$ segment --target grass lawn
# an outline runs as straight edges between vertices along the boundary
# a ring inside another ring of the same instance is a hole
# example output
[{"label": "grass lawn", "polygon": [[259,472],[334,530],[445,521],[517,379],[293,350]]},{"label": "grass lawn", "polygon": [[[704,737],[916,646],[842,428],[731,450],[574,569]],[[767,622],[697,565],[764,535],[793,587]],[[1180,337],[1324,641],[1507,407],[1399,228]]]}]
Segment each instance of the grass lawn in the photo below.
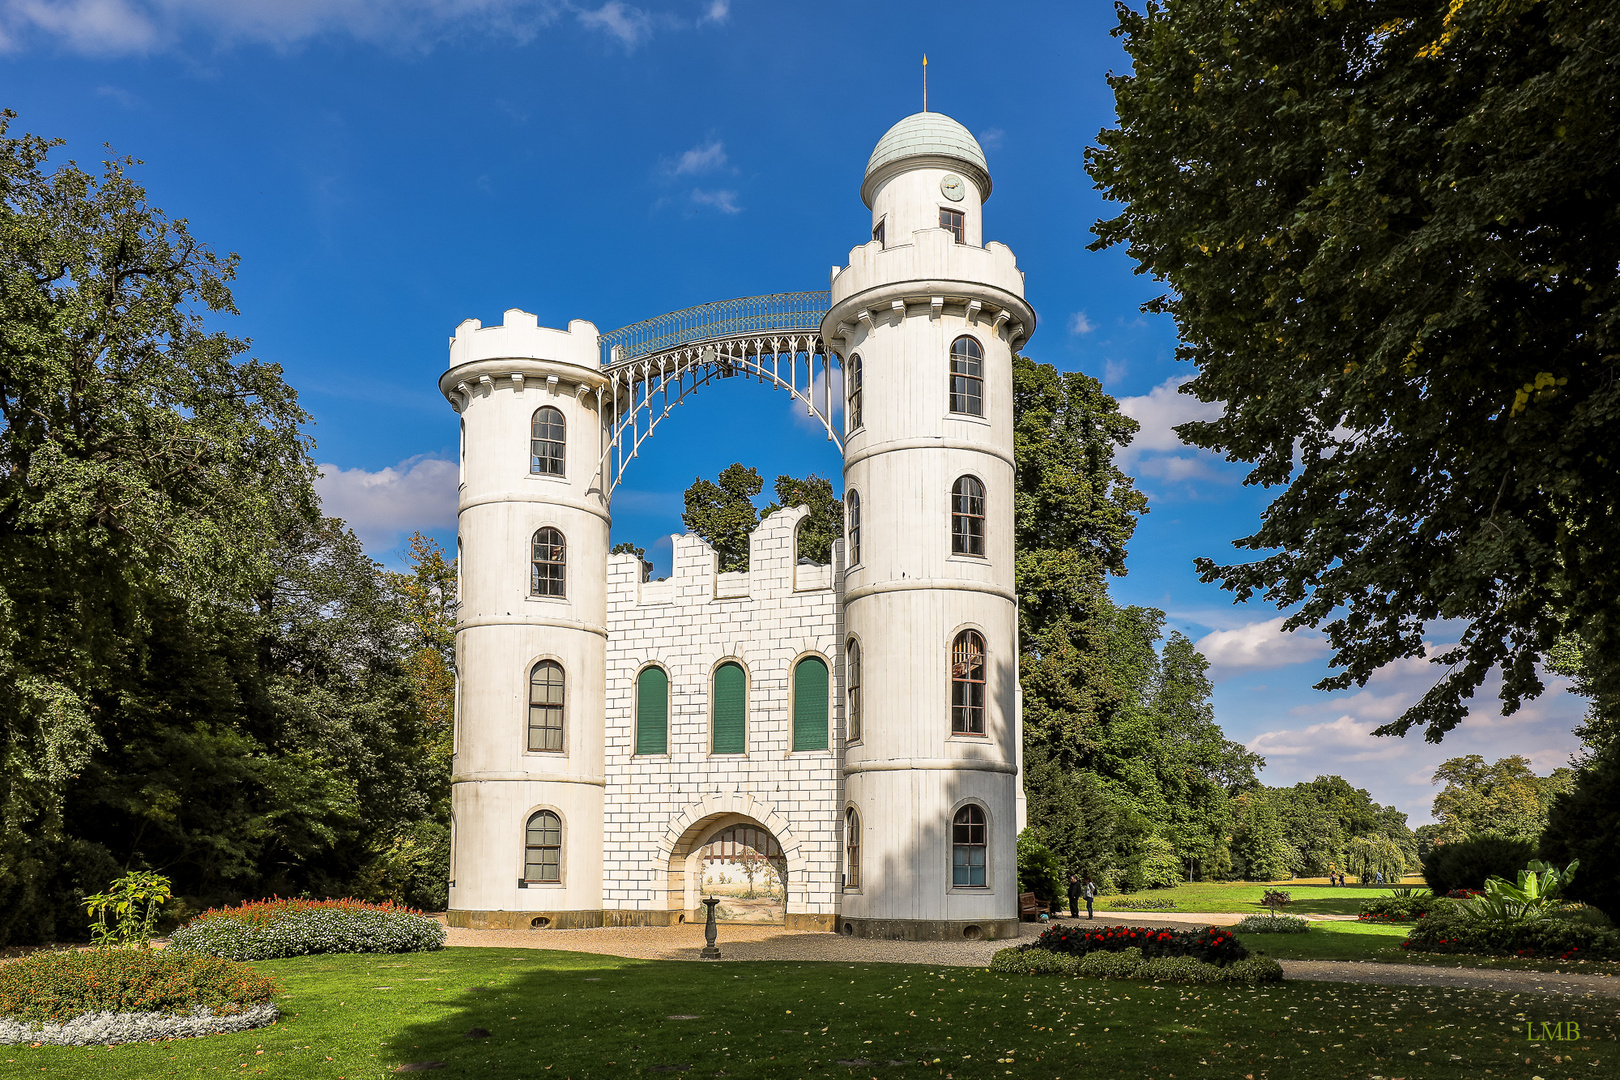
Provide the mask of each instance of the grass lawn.
[{"label": "grass lawn", "polygon": [[[1146,890],[1125,896],[1098,897],[1096,910],[1118,913],[1109,907],[1112,902],[1152,903],[1159,910],[1218,913],[1252,913],[1265,910],[1260,901],[1266,891],[1274,889],[1289,893],[1293,902],[1282,909],[1289,914],[1359,914],[1361,902],[1373,897],[1392,894],[1394,886],[1354,885],[1340,887],[1294,881],[1271,883],[1189,883],[1166,889]],[[1422,879],[1409,879],[1405,887],[1423,887]]]},{"label": "grass lawn", "polygon": [[[232,1075],[341,1080],[381,1078],[403,1062],[444,1062],[436,1076],[507,1080],[651,1076],[796,1078],[800,1077],[937,1076],[957,1080],[1007,1077],[1393,1078],[1574,1077],[1609,1076],[1620,1062],[1620,1002],[1421,988],[1302,983],[1231,989],[1007,976],[976,969],[888,965],[654,962],[535,950],[451,949],[431,954],[302,958],[254,965],[282,976],[287,990],[277,1026],[237,1035],[107,1048],[0,1047],[0,1076],[105,1078]],[[1531,1042],[1525,1024],[1577,1022],[1579,1041]],[[488,1039],[464,1038],[474,1026],[489,1030]]]}]

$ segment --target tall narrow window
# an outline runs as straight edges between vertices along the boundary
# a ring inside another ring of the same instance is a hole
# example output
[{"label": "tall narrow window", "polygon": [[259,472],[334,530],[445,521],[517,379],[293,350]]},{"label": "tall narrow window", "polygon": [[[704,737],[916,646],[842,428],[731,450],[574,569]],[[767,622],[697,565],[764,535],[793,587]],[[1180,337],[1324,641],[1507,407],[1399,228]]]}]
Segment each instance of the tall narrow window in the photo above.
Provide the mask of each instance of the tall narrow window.
[{"label": "tall narrow window", "polygon": [[977,631],[964,630],[953,641],[951,663],[952,734],[982,735],[986,733],[985,721],[986,671],[984,639]]},{"label": "tall narrow window", "polygon": [[862,738],[861,689],[861,655],[859,641],[850,637],[846,647],[846,713],[847,741],[858,741]]},{"label": "tall narrow window", "polygon": [[532,538],[531,573],[531,594],[537,596],[564,597],[566,572],[565,542],[561,532],[553,528],[544,528],[537,531]]},{"label": "tall narrow window", "polygon": [[531,437],[531,473],[536,474],[561,476],[565,474],[565,423],[562,411],[550,406],[545,406],[535,411],[532,418]]},{"label": "tall narrow window", "polygon": [[880,221],[874,226],[872,234],[873,240],[880,243],[880,245],[885,244],[886,228],[886,218],[878,220]]},{"label": "tall narrow window", "polygon": [[529,698],[528,751],[563,751],[563,741],[565,693],[563,668],[556,662],[547,660],[536,664],[531,673]]},{"label": "tall narrow window", "polygon": [[794,668],[793,751],[824,750],[828,748],[829,691],[829,672],[826,663],[817,656],[803,658]]},{"label": "tall narrow window", "polygon": [[965,217],[963,211],[940,207],[940,226],[951,231],[956,243],[965,243]]},{"label": "tall narrow window", "polygon": [[860,498],[857,491],[851,490],[846,495],[846,513],[848,533],[848,566],[860,565],[861,560],[861,527]]},{"label": "tall narrow window", "polygon": [[845,816],[846,844],[845,860],[844,887],[852,889],[861,887],[861,863],[860,859],[861,839],[860,833],[861,827],[859,815],[854,807],[847,807]]},{"label": "tall narrow window", "polygon": [[963,476],[955,482],[952,489],[951,510],[952,553],[984,557],[985,498],[983,486],[975,477]]},{"label": "tall narrow window", "polygon": [[528,820],[526,832],[524,878],[526,882],[559,883],[561,879],[560,873],[562,841],[562,831],[560,817],[554,812],[543,810],[532,815]]},{"label": "tall narrow window", "polygon": [[747,685],[746,674],[740,664],[728,661],[716,669],[713,678],[711,733],[711,753],[716,754],[743,754],[746,750]]},{"label": "tall narrow window", "polygon": [[848,366],[849,395],[846,431],[854,431],[862,426],[862,390],[863,378],[862,361],[859,354],[853,354],[850,359]]},{"label": "tall narrow window", "polygon": [[950,359],[950,411],[960,413],[979,416],[983,416],[983,354],[980,344],[972,337],[964,336],[956,339],[951,346]]},{"label": "tall narrow window", "polygon": [[668,675],[662,668],[654,666],[644,669],[636,679],[636,720],[635,753],[639,755],[664,754],[668,752]]},{"label": "tall narrow window", "polygon": [[952,819],[952,852],[953,888],[981,888],[986,886],[987,838],[985,815],[982,808],[972,803],[961,808]]}]

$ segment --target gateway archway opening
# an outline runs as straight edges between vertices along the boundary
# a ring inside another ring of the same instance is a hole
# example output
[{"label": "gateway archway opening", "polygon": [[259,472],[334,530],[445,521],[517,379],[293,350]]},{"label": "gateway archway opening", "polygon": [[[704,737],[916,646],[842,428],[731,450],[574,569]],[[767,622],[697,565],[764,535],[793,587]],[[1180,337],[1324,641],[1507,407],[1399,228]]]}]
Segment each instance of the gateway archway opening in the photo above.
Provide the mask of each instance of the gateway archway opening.
[{"label": "gateway archway opening", "polygon": [[719,921],[771,924],[785,924],[787,877],[787,861],[774,834],[755,824],[735,824],[722,829],[699,850],[698,858],[702,895],[722,901],[716,910]]}]

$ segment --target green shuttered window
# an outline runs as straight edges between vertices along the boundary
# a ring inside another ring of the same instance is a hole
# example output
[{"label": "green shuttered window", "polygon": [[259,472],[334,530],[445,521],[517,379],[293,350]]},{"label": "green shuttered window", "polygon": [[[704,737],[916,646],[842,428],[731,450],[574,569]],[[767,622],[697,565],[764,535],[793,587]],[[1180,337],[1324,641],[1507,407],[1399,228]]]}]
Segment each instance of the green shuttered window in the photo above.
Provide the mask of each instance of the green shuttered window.
[{"label": "green shuttered window", "polygon": [[641,672],[637,680],[635,753],[639,755],[664,754],[668,752],[668,676],[662,668],[648,667]]},{"label": "green shuttered window", "polygon": [[726,662],[716,669],[713,678],[712,711],[712,738],[711,751],[715,754],[740,754],[746,752],[746,731],[747,697],[746,676],[741,666],[733,662]]},{"label": "green shuttered window", "polygon": [[828,748],[828,722],[829,684],[828,667],[819,657],[807,657],[796,665],[794,670],[793,751],[824,750]]}]

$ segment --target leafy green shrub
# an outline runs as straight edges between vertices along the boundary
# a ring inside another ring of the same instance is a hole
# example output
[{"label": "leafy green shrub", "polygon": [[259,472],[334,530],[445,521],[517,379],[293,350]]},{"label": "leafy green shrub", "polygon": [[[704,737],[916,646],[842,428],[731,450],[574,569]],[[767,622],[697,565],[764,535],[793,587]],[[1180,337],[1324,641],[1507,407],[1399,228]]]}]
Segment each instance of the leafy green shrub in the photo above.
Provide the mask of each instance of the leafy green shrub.
[{"label": "leafy green shrub", "polygon": [[997,951],[990,964],[992,970],[1013,974],[1069,976],[1102,979],[1130,979],[1144,981],[1186,983],[1239,983],[1250,984],[1276,981],[1282,979],[1282,969],[1275,960],[1259,957],[1241,959],[1225,965],[1212,964],[1187,956],[1145,958],[1140,947],[1132,946],[1119,951],[1097,951],[1078,956],[1025,947],[1011,947]]},{"label": "leafy green shrub", "polygon": [[1018,835],[1016,843],[1019,885],[1020,892],[1033,892],[1039,899],[1055,905],[1059,897],[1065,895],[1063,870],[1057,857],[1035,838],[1031,830],[1027,828]]},{"label": "leafy green shrub", "polygon": [[1141,898],[1137,899],[1121,897],[1112,897],[1105,900],[1098,900],[1097,906],[1109,910],[1159,911],[1175,910],[1177,901],[1170,899],[1157,900],[1152,898]]},{"label": "leafy green shrub", "polygon": [[1301,933],[1308,932],[1310,928],[1309,921],[1302,917],[1278,914],[1247,915],[1233,928],[1236,933]]},{"label": "leafy green shrub", "polygon": [[169,950],[224,957],[236,960],[255,960],[330,953],[397,953],[442,949],[446,933],[444,925],[420,912],[387,904],[372,904],[355,900],[310,901],[278,899],[207,911],[171,936]]},{"label": "leafy green shrub", "polygon": [[161,950],[109,949],[84,951],[35,953],[0,965],[0,1015],[27,1022],[62,1022],[89,1012],[153,1012],[189,1015],[199,1004],[218,1014],[236,1012],[247,1006],[268,1003],[278,990],[275,979],[231,960]]},{"label": "leafy green shrub", "polygon": [[158,908],[171,898],[171,882],[167,877],[152,872],[130,871],[110,883],[106,892],[86,896],[82,903],[91,919],[92,940],[98,948],[144,948],[150,945],[159,916]]},{"label": "leafy green shrub", "polygon": [[1483,890],[1488,879],[1494,876],[1512,879],[1535,855],[1534,846],[1527,841],[1491,834],[1483,834],[1463,840],[1435,846],[1423,860],[1423,875],[1433,895],[1442,895],[1460,889]]},{"label": "leafy green shrub", "polygon": [[1280,908],[1291,903],[1292,899],[1290,892],[1278,890],[1266,890],[1260,902],[1276,914]]},{"label": "leafy green shrub", "polygon": [[1374,897],[1361,902],[1358,920],[1364,922],[1415,921],[1426,916],[1444,901],[1438,900],[1431,891],[1404,889],[1392,895]]},{"label": "leafy green shrub", "polygon": [[1247,956],[1247,950],[1226,930],[1214,927],[1196,931],[1120,926],[1109,926],[1090,928],[1061,924],[1045,930],[1036,941],[1020,948],[1045,950],[1073,955],[1084,955],[1095,952],[1118,952],[1138,947],[1150,958],[1165,956],[1189,956],[1209,963],[1226,964]]},{"label": "leafy green shrub", "polygon": [[1620,959],[1620,932],[1596,926],[1589,922],[1555,918],[1503,923],[1483,921],[1469,916],[1466,911],[1453,907],[1437,910],[1421,920],[1408,934],[1400,947],[1417,952],[1482,955],[1507,955],[1569,959]]}]

